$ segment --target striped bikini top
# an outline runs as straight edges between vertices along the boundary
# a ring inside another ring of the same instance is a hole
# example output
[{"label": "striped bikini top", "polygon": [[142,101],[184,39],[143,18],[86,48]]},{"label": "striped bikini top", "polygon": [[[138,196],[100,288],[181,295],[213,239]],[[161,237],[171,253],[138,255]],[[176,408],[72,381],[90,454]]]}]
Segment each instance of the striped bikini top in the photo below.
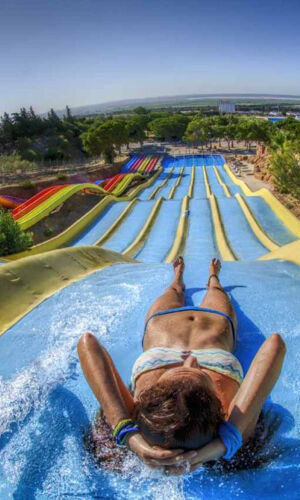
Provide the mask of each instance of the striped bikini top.
[{"label": "striped bikini top", "polygon": [[139,375],[148,371],[168,366],[168,365],[182,363],[189,355],[196,357],[199,366],[227,376],[241,384],[244,376],[242,366],[236,357],[230,352],[220,349],[195,349],[190,351],[186,351],[170,348],[156,347],[143,352],[137,359],[133,365],[131,381],[132,387],[134,390],[136,381]]}]

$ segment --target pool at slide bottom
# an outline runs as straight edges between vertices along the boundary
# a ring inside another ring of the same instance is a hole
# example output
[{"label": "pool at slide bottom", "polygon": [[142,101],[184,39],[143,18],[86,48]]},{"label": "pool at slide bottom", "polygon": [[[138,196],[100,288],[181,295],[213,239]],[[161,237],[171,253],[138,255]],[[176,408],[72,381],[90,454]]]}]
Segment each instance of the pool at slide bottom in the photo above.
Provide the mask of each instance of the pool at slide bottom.
[{"label": "pool at slide bottom", "polygon": [[[273,332],[282,333],[287,346],[287,354],[282,373],[266,405],[270,413],[279,416],[281,423],[269,446],[275,446],[281,453],[262,468],[229,473],[203,468],[182,477],[167,477],[142,465],[134,455],[127,457],[122,473],[112,473],[99,469],[83,446],[83,435],[97,412],[97,403],[81,373],[75,345],[83,331],[92,331],[109,351],[123,377],[128,383],[132,364],[141,351],[141,343],[144,316],[151,301],[164,290],[172,278],[172,266],[165,263],[116,263],[69,285],[42,302],[6,331],[0,338],[1,357],[0,374],[0,498],[27,499],[69,498],[140,499],[246,499],[278,499],[295,500],[300,498],[300,415],[299,392],[300,331],[299,312],[300,268],[293,263],[281,260],[242,260],[222,263],[221,280],[232,300],[237,313],[239,326],[239,339],[236,353],[246,371],[259,346]],[[197,254],[190,239],[185,248],[186,270],[185,275],[187,304],[199,304],[205,293],[209,259],[218,253],[213,242]]]}]

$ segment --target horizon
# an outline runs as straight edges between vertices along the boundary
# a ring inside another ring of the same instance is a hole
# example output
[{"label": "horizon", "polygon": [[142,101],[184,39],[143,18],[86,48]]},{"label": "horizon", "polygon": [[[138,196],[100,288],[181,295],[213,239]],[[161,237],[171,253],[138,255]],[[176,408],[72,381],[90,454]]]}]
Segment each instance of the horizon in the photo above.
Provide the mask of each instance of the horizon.
[{"label": "horizon", "polygon": [[[60,115],[64,114],[67,106],[70,108],[71,112],[75,113],[80,110],[97,107],[98,106],[104,108],[98,112],[107,112],[117,110],[119,104],[121,110],[123,107],[128,107],[128,112],[136,105],[158,104],[161,100],[165,99],[170,101],[170,106],[175,105],[176,99],[191,99],[200,100],[220,98],[229,99],[237,98],[237,100],[254,100],[259,98],[268,102],[272,100],[277,101],[283,100],[294,101],[295,105],[300,99],[300,95],[284,94],[248,93],[249,94],[241,93],[203,93],[195,94],[166,95],[127,99],[126,98],[118,100],[107,101],[96,103],[83,104],[78,106],[69,106],[67,103],[64,108],[53,108],[56,113]],[[50,109],[37,113],[41,116],[46,116]],[[9,113],[20,112],[20,108]],[[34,105],[32,105],[34,111],[36,111]],[[109,108],[105,111],[105,105]],[[94,114],[91,109],[91,114]]]},{"label": "horizon", "polygon": [[7,49],[0,54],[2,73],[0,80],[0,114],[14,112],[22,107],[33,107],[37,113],[43,113],[52,108],[60,110],[67,104],[72,108],[98,105],[126,100],[140,100],[193,95],[236,95],[240,94],[298,96],[300,76],[298,61],[300,38],[297,21],[300,13],[300,4],[295,0],[266,0],[262,2],[255,0],[251,4],[230,0],[213,0],[208,4],[202,0],[187,0],[184,5],[178,0],[153,0],[151,5],[139,0],[63,0],[46,0],[42,3],[37,0],[13,0],[0,6],[0,40]]}]

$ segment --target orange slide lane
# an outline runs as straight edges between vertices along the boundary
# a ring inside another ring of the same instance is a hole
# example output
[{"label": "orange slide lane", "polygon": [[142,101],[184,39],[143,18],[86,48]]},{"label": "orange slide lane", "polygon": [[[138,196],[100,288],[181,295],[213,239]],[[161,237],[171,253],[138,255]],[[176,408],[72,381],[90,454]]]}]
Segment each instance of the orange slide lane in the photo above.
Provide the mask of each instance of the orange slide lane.
[{"label": "orange slide lane", "polygon": [[17,220],[28,213],[51,196],[67,185],[58,185],[56,186],[52,186],[43,190],[38,193],[21,205],[12,211],[13,217]]},{"label": "orange slide lane", "polygon": [[19,205],[18,203],[9,199],[4,196],[1,196],[0,194],[0,205],[1,205],[6,208],[10,209],[18,207]]}]

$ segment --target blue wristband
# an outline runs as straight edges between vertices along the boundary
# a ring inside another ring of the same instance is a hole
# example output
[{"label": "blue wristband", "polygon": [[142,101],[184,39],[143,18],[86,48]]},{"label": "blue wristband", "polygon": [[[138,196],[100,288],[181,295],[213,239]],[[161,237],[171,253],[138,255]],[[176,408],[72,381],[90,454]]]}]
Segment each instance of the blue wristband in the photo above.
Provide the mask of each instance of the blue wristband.
[{"label": "blue wristband", "polygon": [[116,441],[118,445],[121,445],[125,444],[127,438],[129,433],[139,431],[139,427],[136,425],[129,424],[121,428],[117,434],[115,438]]},{"label": "blue wristband", "polygon": [[226,448],[226,451],[222,458],[226,460],[230,460],[235,454],[239,450],[243,443],[241,434],[237,427],[228,421],[224,421],[219,427],[218,432],[219,436],[223,443]]}]

